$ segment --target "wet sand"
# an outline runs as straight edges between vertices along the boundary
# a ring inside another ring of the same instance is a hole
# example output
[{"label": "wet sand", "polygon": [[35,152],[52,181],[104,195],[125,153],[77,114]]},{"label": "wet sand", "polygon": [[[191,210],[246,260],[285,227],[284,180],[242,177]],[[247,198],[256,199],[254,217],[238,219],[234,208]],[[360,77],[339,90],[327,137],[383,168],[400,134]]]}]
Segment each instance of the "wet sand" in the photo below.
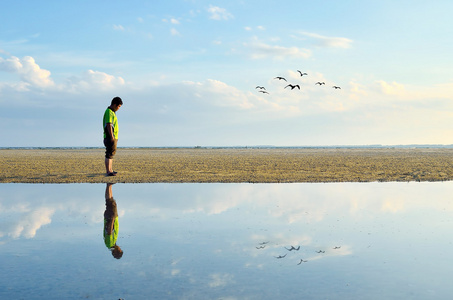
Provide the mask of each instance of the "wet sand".
[{"label": "wet sand", "polygon": [[185,182],[262,183],[309,182],[362,182],[385,181],[444,181],[453,179],[453,149],[433,148],[403,149],[399,148],[377,149],[310,149],[203,149],[190,148],[166,149],[136,149],[120,148],[115,157],[114,168],[119,174],[114,177],[105,177],[104,149],[44,149],[36,150],[14,149],[0,149],[0,183],[101,183],[110,182],[133,183],[152,183],[159,182],[180,183]]}]

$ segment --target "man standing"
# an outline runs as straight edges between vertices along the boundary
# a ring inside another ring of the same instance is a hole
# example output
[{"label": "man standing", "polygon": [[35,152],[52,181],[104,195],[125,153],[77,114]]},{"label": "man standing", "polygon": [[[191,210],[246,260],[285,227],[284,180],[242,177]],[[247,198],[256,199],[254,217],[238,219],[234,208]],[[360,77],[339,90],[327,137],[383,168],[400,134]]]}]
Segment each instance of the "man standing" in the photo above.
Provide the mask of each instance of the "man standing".
[{"label": "man standing", "polygon": [[116,113],[123,104],[121,97],[116,97],[112,99],[111,104],[106,110],[104,114],[103,120],[104,140],[104,144],[106,148],[105,157],[106,176],[116,176],[117,172],[113,171],[113,157],[116,153],[118,137],[118,123]]}]

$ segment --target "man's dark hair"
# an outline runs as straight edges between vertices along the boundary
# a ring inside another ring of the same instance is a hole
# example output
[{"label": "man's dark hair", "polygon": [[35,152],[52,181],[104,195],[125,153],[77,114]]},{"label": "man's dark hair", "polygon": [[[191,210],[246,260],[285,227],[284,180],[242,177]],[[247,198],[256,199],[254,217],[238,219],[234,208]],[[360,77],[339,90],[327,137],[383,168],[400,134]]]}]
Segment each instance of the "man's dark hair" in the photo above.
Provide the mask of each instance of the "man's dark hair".
[{"label": "man's dark hair", "polygon": [[111,105],[123,105],[122,99],[119,97],[114,97],[111,102]]}]

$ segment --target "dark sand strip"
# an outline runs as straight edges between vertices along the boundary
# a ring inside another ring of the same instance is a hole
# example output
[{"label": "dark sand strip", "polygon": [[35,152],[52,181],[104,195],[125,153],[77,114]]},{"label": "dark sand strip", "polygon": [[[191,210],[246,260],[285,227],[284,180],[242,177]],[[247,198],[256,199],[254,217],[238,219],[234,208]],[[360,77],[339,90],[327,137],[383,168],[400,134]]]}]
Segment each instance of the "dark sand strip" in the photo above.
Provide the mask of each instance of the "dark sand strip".
[{"label": "dark sand strip", "polygon": [[65,150],[61,149],[19,150],[0,150],[0,183],[97,183],[114,182],[133,183],[178,182],[270,183],[281,182],[361,182],[384,181],[444,181],[453,179],[453,149],[434,148],[422,149],[402,149],[398,148],[380,149],[217,149],[124,149],[120,148],[115,158],[114,169],[119,172],[117,177],[106,177],[104,166],[104,149]]}]

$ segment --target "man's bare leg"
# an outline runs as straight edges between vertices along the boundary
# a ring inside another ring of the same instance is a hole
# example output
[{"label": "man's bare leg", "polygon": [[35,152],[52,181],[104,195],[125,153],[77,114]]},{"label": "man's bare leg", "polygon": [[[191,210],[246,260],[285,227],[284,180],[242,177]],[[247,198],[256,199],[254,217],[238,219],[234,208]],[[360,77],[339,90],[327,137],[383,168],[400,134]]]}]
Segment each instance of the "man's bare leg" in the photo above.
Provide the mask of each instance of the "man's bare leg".
[{"label": "man's bare leg", "polygon": [[108,183],[106,184],[105,199],[107,200],[113,198],[113,196],[112,187],[113,183]]},{"label": "man's bare leg", "polygon": [[111,159],[105,158],[105,162],[106,172],[107,174],[112,173],[113,173],[113,159]]}]

